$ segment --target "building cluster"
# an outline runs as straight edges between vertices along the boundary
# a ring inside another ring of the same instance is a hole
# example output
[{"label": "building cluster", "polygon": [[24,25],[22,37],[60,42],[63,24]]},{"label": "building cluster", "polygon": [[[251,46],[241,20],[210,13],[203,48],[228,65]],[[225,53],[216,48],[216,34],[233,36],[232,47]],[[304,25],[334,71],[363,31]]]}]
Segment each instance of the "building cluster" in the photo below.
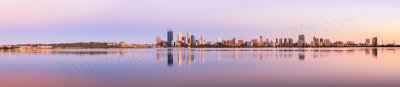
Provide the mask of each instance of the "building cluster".
[{"label": "building cluster", "polygon": [[160,36],[157,36],[156,38],[156,42],[157,46],[168,47],[181,47],[198,46],[210,45],[212,43],[210,42],[205,42],[205,40],[204,35],[201,35],[200,39],[196,39],[196,37],[195,35],[191,35],[191,33],[189,32],[187,32],[187,37],[183,36],[182,37],[182,33],[179,29],[178,36],[178,38],[175,42],[174,39],[174,35],[172,30],[170,28],[167,32],[167,39],[166,41],[160,38]]},{"label": "building cluster", "polygon": [[157,36],[157,46],[162,47],[194,47],[198,46],[215,47],[364,47],[371,46],[369,47],[378,46],[378,41],[377,37],[374,37],[370,39],[366,39],[365,43],[356,43],[353,41],[337,41],[333,42],[329,39],[327,38],[323,38],[313,37],[313,39],[308,43],[306,42],[305,35],[299,35],[298,40],[295,42],[293,38],[275,38],[275,40],[267,38],[265,38],[261,35],[259,38],[255,39],[251,39],[250,41],[242,40],[238,40],[235,38],[230,39],[226,40],[220,40],[222,39],[218,37],[217,42],[211,43],[213,42],[206,42],[204,39],[204,34],[203,36],[202,34],[200,39],[196,39],[196,35],[191,35],[190,32],[187,32],[187,37],[182,36],[181,32],[179,29],[178,36],[178,40],[174,40],[174,36],[173,32],[170,28],[167,32],[167,39],[166,41],[161,39],[160,36]]}]

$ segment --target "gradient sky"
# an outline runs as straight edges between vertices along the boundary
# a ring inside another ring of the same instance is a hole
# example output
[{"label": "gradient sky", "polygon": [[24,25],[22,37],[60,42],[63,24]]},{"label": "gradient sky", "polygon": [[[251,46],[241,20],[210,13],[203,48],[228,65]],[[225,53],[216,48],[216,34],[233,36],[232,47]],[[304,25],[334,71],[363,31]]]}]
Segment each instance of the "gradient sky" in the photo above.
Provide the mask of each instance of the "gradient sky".
[{"label": "gradient sky", "polygon": [[[167,28],[173,28],[176,38],[178,30],[182,30],[184,37],[189,30],[193,34],[199,36],[204,33],[206,41],[215,41],[219,36],[223,39],[229,39],[233,38],[249,40],[253,38],[258,38],[260,34],[272,39],[279,37],[289,37],[297,39],[297,34],[305,34],[308,42],[313,36],[329,38],[333,41],[341,40],[346,41],[350,40],[358,42],[363,42],[367,37],[377,36],[381,40],[385,40],[385,42],[400,42],[400,0],[1,0],[0,7],[0,44],[39,43],[87,42],[91,41],[108,42],[124,41],[128,43],[154,43],[157,35],[166,40]],[[353,25],[343,27],[335,25],[335,23]],[[304,26],[311,26],[311,28],[304,28]]]}]

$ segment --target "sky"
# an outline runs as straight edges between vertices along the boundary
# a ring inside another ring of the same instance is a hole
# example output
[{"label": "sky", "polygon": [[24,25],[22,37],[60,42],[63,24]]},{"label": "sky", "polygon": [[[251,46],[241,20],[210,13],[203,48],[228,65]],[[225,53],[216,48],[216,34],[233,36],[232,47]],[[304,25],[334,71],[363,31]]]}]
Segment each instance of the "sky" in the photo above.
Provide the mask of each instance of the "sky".
[{"label": "sky", "polygon": [[167,28],[173,28],[176,39],[178,30],[182,30],[182,36],[186,36],[186,32],[190,31],[194,35],[198,37],[204,33],[206,41],[216,42],[217,38],[226,39],[231,39],[234,37],[238,39],[249,40],[257,38],[261,35],[267,38],[273,39],[278,38],[293,38],[297,41],[299,33],[306,35],[306,41],[310,41],[313,36],[323,38],[328,38],[332,41],[347,41],[364,42],[366,38],[370,38],[377,35],[380,42],[382,39],[384,43],[400,42],[400,0],[1,0],[0,9],[0,45],[15,44],[38,43],[58,43],[81,42],[110,42],[125,41],[126,43],[151,44],[155,43],[156,36],[161,36],[162,40],[167,38]]}]

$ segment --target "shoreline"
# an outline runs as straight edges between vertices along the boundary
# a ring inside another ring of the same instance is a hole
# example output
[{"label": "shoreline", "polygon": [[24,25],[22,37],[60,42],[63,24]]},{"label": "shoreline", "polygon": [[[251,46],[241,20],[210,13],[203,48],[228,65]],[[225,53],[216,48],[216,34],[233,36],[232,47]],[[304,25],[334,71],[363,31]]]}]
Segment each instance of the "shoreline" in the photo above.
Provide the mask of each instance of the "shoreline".
[{"label": "shoreline", "polygon": [[[160,49],[177,48],[393,48],[400,47],[400,46],[380,46],[376,47],[163,47],[147,48],[48,48],[51,49]],[[4,49],[0,48],[0,50],[44,50],[42,49],[21,49],[17,48],[9,49]]]}]

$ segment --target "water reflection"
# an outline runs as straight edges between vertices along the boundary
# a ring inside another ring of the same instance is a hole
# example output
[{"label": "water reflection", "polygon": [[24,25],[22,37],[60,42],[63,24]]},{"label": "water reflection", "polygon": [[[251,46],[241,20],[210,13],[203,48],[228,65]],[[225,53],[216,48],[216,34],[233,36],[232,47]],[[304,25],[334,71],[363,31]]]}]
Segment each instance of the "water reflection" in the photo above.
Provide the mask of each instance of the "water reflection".
[{"label": "water reflection", "polygon": [[[324,48],[316,49],[312,48],[308,49],[304,48],[294,49],[242,49],[219,49],[221,48],[215,49],[193,48],[189,49],[183,48],[171,48],[167,49],[161,49],[157,50],[157,60],[161,60],[163,56],[162,53],[165,52],[167,53],[167,63],[170,68],[174,65],[174,56],[177,56],[178,67],[182,67],[184,61],[186,60],[186,64],[190,67],[193,63],[195,63],[196,58],[200,58],[201,62],[201,63],[205,63],[208,56],[209,57],[216,58],[217,60],[228,59],[253,59],[257,58],[259,61],[263,61],[266,59],[285,59],[296,58],[300,61],[304,61],[307,57],[315,59],[320,58],[324,58],[329,57],[333,55],[344,54],[353,54],[358,51],[362,51],[364,50],[367,56],[371,56],[377,58],[378,56],[378,50],[388,50],[388,49],[366,48]],[[393,51],[397,49],[391,49]]]},{"label": "water reflection", "polygon": [[[371,53],[373,57],[376,58],[378,57],[378,49],[376,48],[365,48],[365,51],[366,55],[371,55]],[[382,48],[382,50],[383,50],[383,49]]]},{"label": "water reflection", "polygon": [[168,55],[167,53],[168,57],[168,66],[172,67],[173,65],[173,54],[172,53],[173,49],[168,49]]},{"label": "water reflection", "polygon": [[304,52],[303,52],[299,54],[299,60],[304,61],[305,60],[305,56]]},{"label": "water reflection", "polygon": [[[285,83],[290,83],[294,85],[311,86],[320,81],[323,87],[327,83],[336,82],[332,85],[338,84],[342,87],[342,84],[356,87],[360,84],[365,87],[363,84],[375,83],[379,84],[383,83],[398,86],[399,84],[394,82],[400,80],[398,64],[399,60],[399,54],[395,54],[400,48],[293,48],[289,49],[247,48],[242,48],[238,49],[230,48],[193,48],[189,49],[185,48],[172,48],[168,49],[104,49],[88,50],[84,49],[74,50],[0,50],[0,64],[1,72],[0,77],[4,77],[1,82],[8,83],[17,81],[24,84],[37,80],[25,77],[42,76],[47,76],[41,84],[48,84],[60,78],[52,75],[56,74],[61,76],[61,81],[56,83],[67,83],[74,84],[70,79],[81,82],[76,84],[87,84],[91,87],[92,85],[87,81],[99,83],[111,82],[107,85],[119,87],[119,82],[126,82],[126,87],[140,87],[152,84],[157,87],[163,86],[170,87],[175,87],[171,84],[179,84],[203,81],[205,85],[200,86],[226,86],[223,84],[235,84],[230,86],[267,86],[280,86]],[[349,82],[358,81],[359,83],[353,84]],[[0,87],[9,87],[1,84]],[[372,61],[367,59],[374,57]],[[25,86],[13,86],[16,87],[27,87]],[[16,80],[7,80],[11,78]],[[64,78],[69,80],[66,82]],[[240,82],[250,83],[244,84]],[[185,85],[186,87],[192,85]],[[160,82],[155,84],[154,82]]]}]

